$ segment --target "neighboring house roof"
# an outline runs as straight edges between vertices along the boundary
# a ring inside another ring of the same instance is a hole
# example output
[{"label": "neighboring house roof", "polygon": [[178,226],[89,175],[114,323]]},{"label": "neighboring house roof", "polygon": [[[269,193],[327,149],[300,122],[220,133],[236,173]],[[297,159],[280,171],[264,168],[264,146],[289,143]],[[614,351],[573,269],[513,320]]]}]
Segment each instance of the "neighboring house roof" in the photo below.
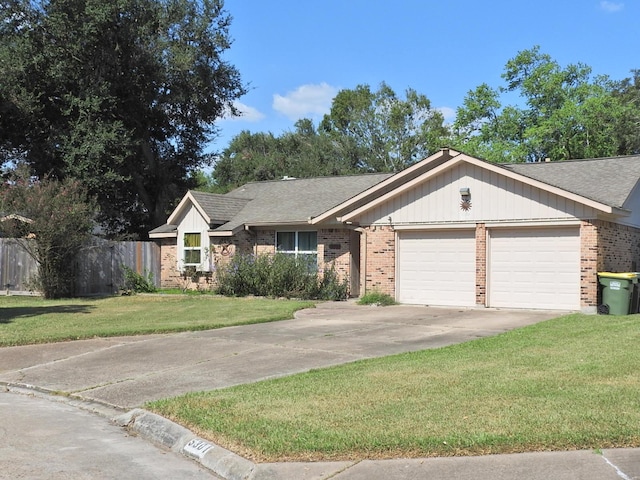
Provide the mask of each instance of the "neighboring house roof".
[{"label": "neighboring house roof", "polygon": [[640,155],[615,157],[540,163],[500,164],[504,168],[525,176],[616,208],[622,208],[640,179]]}]

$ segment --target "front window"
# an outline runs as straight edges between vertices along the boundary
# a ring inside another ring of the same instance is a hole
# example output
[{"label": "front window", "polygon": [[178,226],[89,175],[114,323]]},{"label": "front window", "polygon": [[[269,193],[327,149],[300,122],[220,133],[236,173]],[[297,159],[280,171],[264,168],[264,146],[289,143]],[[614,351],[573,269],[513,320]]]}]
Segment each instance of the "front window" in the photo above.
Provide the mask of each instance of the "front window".
[{"label": "front window", "polygon": [[291,232],[277,232],[276,237],[276,251],[283,253],[293,255],[297,258],[300,257],[308,258],[310,263],[317,264],[317,231],[293,231]]},{"label": "front window", "polygon": [[184,233],[184,261],[185,265],[199,265],[201,262],[201,233]]}]

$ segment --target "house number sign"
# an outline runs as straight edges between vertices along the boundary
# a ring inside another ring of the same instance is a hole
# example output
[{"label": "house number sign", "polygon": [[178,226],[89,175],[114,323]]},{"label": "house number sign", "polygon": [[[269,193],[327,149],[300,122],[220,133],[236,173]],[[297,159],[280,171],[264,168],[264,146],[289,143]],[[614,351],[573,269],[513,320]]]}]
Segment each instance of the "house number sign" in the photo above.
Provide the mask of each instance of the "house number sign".
[{"label": "house number sign", "polygon": [[187,443],[184,448],[184,452],[192,455],[198,458],[203,458],[206,453],[214,447],[213,445],[203,440],[195,438],[197,439],[193,439]]}]

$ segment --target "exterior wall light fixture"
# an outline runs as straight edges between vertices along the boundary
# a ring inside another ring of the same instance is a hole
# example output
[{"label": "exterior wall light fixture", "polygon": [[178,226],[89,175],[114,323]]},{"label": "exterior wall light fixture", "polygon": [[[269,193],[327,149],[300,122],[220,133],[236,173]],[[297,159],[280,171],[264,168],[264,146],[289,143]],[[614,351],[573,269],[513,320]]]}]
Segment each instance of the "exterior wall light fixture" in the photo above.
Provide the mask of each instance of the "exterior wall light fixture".
[{"label": "exterior wall light fixture", "polygon": [[461,210],[465,211],[469,211],[471,208],[471,202],[470,197],[471,199],[470,188],[468,187],[463,187],[461,188],[460,189],[461,201],[460,206]]}]

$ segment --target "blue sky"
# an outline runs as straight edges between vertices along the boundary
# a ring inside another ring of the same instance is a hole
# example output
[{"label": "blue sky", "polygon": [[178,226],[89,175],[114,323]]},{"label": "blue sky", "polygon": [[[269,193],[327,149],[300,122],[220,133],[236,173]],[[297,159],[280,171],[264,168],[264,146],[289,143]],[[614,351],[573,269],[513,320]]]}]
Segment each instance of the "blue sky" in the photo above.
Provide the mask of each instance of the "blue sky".
[{"label": "blue sky", "polygon": [[534,2],[463,0],[323,0],[226,0],[225,7],[233,18],[230,32],[234,42],[224,58],[237,67],[250,90],[238,103],[243,117],[219,121],[221,135],[212,145],[213,150],[223,150],[240,131],[281,133],[293,130],[295,121],[301,118],[312,118],[316,124],[329,109],[332,99],[339,90],[367,83],[375,91],[383,80],[401,95],[408,86],[425,95],[451,120],[468,91],[483,83],[499,87],[505,63],[520,51],[538,45],[562,65],[581,62],[592,67],[594,74],[605,74],[615,79],[628,78],[632,69],[640,69],[640,0],[538,0]]}]

